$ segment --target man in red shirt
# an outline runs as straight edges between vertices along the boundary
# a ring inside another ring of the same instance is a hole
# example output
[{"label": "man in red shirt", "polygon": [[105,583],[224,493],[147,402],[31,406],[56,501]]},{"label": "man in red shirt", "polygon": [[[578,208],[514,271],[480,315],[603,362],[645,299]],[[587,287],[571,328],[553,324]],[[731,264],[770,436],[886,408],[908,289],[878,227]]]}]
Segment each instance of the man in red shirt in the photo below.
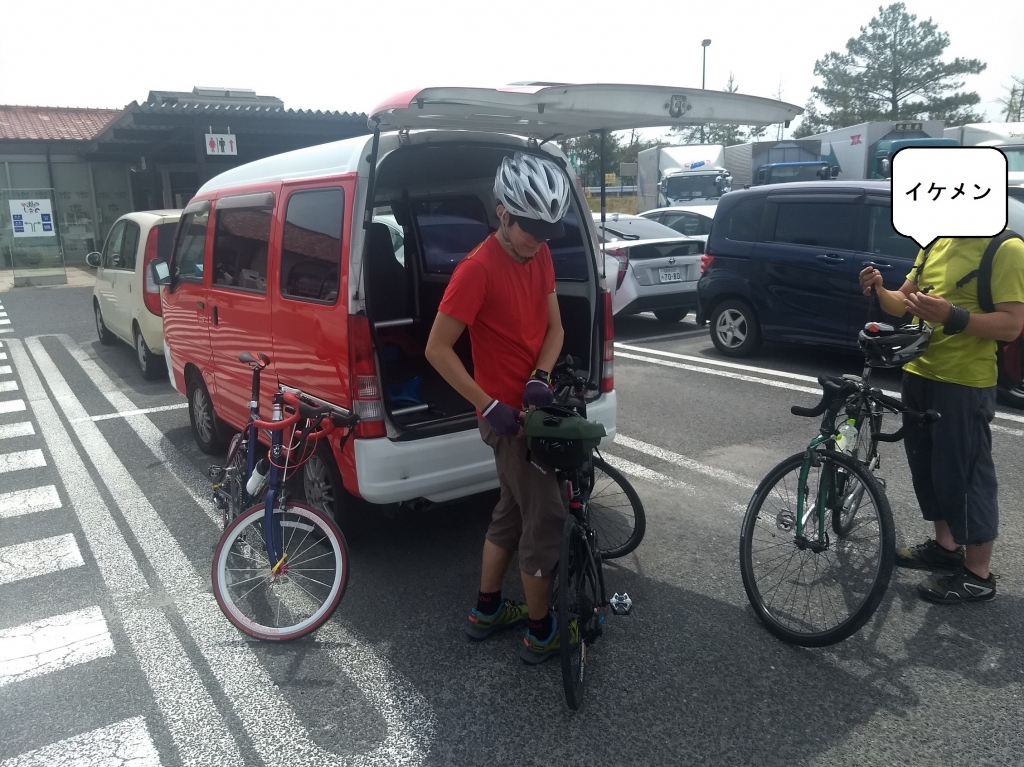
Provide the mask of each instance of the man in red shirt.
[{"label": "man in red shirt", "polygon": [[[499,230],[474,249],[456,268],[442,301],[427,344],[426,357],[452,387],[476,407],[482,439],[494,450],[501,491],[484,543],[478,604],[469,614],[466,634],[479,641],[497,630],[528,623],[520,655],[529,663],[540,663],[559,652],[558,636],[548,603],[550,577],[558,558],[564,515],[563,492],[552,471],[545,472],[526,460],[526,443],[520,424],[523,409],[552,403],[549,372],[560,354],[564,337],[555,290],[555,278],[547,240],[560,237],[564,231],[561,221],[569,205],[568,178],[554,161],[520,151],[502,161],[494,185]],[[501,597],[502,583],[514,552],[518,551],[526,606]],[[475,374],[471,377],[452,347],[468,326]]]}]

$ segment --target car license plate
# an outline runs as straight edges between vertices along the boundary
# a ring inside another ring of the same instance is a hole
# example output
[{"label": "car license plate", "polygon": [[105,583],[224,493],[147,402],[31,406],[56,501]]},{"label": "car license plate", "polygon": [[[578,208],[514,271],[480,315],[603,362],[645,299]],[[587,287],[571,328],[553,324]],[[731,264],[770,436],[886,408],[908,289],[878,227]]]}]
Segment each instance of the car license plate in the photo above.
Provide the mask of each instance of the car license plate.
[{"label": "car license plate", "polygon": [[663,268],[659,270],[660,272],[660,283],[679,282],[683,281],[682,272],[681,268]]}]

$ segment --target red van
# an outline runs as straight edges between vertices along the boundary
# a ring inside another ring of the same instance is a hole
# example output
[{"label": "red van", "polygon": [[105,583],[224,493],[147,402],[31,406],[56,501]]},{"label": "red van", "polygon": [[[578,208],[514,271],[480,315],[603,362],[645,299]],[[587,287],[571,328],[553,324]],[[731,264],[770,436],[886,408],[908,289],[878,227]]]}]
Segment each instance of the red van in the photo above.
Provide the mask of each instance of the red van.
[{"label": "red van", "polygon": [[[552,139],[626,127],[694,122],[690,112],[724,105],[740,112],[735,121],[772,122],[794,117],[799,108],[768,99],[657,87],[594,85],[589,86],[516,86],[503,89],[438,88],[406,93],[388,100],[369,116],[373,134],[269,157],[225,172],[204,185],[183,212],[169,266],[170,280],[163,292],[165,355],[175,388],[187,397],[194,438],[204,452],[219,453],[231,429],[241,429],[247,420],[250,372],[237,358],[245,350],[265,352],[273,360],[262,378],[261,406],[269,413],[269,399],[279,382],[360,414],[356,435],[341,451],[336,440],[303,466],[306,500],[344,520],[348,493],[374,503],[452,500],[498,486],[491,450],[480,439],[473,407],[445,383],[424,357],[424,346],[454,266],[497,227],[492,189],[496,167],[515,150],[546,154],[575,175]],[[598,388],[587,412],[615,435],[616,406],[613,376],[612,313],[596,231],[576,177],[564,238],[550,242],[565,337],[564,352],[580,358]],[[473,371],[468,333],[456,348],[469,370]]]}]

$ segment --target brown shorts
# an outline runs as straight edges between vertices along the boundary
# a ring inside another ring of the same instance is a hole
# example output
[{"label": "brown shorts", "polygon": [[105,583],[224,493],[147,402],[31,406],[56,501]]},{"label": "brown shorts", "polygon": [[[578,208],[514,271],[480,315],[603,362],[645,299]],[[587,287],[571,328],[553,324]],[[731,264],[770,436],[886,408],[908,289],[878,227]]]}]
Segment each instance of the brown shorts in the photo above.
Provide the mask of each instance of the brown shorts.
[{"label": "brown shorts", "polygon": [[531,576],[550,576],[559,558],[565,512],[563,487],[552,470],[544,471],[526,460],[527,445],[525,437],[500,437],[495,435],[485,419],[479,418],[479,427],[483,440],[494,450],[501,491],[501,497],[494,510],[486,536],[487,540],[506,551],[519,551],[520,569]]}]

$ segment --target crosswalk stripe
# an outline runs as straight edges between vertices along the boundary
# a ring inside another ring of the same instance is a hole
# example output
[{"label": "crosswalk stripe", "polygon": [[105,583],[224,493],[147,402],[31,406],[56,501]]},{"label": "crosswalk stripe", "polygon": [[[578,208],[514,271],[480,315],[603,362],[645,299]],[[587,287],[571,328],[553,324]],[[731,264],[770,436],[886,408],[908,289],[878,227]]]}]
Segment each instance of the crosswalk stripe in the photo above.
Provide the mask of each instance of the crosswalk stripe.
[{"label": "crosswalk stripe", "polygon": [[31,678],[47,674],[114,654],[114,644],[99,606],[85,609],[25,624],[0,631],[0,687]]},{"label": "crosswalk stripe", "polygon": [[12,367],[9,365],[0,365],[0,375],[8,375],[12,374]]},{"label": "crosswalk stripe", "polygon": [[9,424],[0,424],[0,440],[24,436],[31,436],[35,434],[34,428],[31,422],[26,421]]},{"label": "crosswalk stripe", "polygon": [[696,490],[694,486],[637,464],[604,452],[602,456],[607,463],[623,473],[655,483],[688,493],[694,493]]},{"label": "crosswalk stripe", "polygon": [[10,319],[0,319],[0,325],[7,325],[11,324],[11,323]]},{"label": "crosswalk stripe", "polygon": [[13,329],[0,329],[0,334],[13,333]]},{"label": "crosswalk stripe", "polygon": [[7,518],[62,508],[62,503],[55,485],[46,486],[4,493],[0,493],[0,518]]},{"label": "crosswalk stripe", "polygon": [[[7,354],[3,352],[0,352],[0,360],[7,360]],[[0,344],[0,348],[2,348],[2,344]]]},{"label": "crosswalk stripe", "polygon": [[12,381],[0,381],[0,393],[10,392],[17,391],[19,387],[17,381],[10,380]]},{"label": "crosswalk stripe", "polygon": [[0,585],[2,585],[85,565],[73,533],[63,535],[0,547]]},{"label": "crosswalk stripe", "polygon": [[6,413],[21,412],[26,410],[26,405],[24,399],[13,399],[15,400],[0,401],[0,414]]},{"label": "crosswalk stripe", "polygon": [[631,438],[620,433],[615,436],[615,445],[626,447],[701,474],[750,489],[756,488],[757,482],[727,470],[703,464],[687,457],[666,449]]},{"label": "crosswalk stripe", "polygon": [[0,454],[0,473],[10,472],[32,468],[44,467],[46,463],[42,450],[38,449],[34,449],[3,454]]},{"label": "crosswalk stripe", "polygon": [[[0,317],[7,317],[8,315],[6,312],[0,311]],[[1,306],[0,308],[2,308]]]},{"label": "crosswalk stripe", "polygon": [[108,767],[160,767],[161,763],[156,749],[149,734],[144,718],[140,716],[62,740],[1,762],[0,767],[94,767],[99,764]]}]

